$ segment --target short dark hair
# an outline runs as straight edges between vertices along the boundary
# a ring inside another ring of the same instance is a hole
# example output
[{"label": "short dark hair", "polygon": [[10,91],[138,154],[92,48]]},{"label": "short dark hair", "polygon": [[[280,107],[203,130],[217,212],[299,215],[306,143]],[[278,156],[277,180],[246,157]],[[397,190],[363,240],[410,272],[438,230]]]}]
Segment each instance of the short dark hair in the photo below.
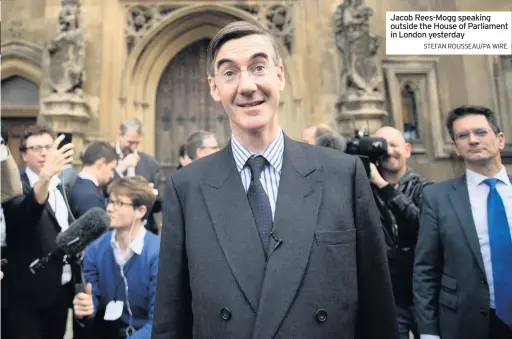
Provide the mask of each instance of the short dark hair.
[{"label": "short dark hair", "polygon": [[179,157],[184,157],[186,154],[186,144],[181,144],[179,147],[178,154],[179,152]]},{"label": "short dark hair", "polygon": [[210,137],[216,137],[213,133],[206,131],[201,130],[190,135],[188,139],[187,138],[186,149],[187,154],[191,160],[195,160],[197,157],[197,149],[203,147],[204,143],[204,140]]},{"label": "short dark hair", "polygon": [[455,138],[453,127],[455,121],[459,119],[468,115],[481,115],[485,116],[495,134],[500,133],[500,129],[498,125],[495,113],[490,109],[486,107],[482,106],[462,105],[450,111],[446,120],[446,126],[451,138],[454,142]]},{"label": "short dark hair", "polygon": [[32,125],[26,128],[20,141],[20,145],[19,148],[20,152],[26,152],[27,148],[27,141],[30,137],[35,136],[39,136],[45,134],[49,134],[55,141],[55,133],[51,127],[41,124],[35,124],[37,125]]},{"label": "short dark hair", "polygon": [[94,164],[98,160],[105,157],[105,163],[109,163],[113,161],[118,159],[117,153],[114,147],[107,142],[99,141],[98,142],[94,142],[89,145],[86,149],[81,156],[81,159],[84,166],[90,166]]},{"label": "short dark hair", "polygon": [[276,64],[280,64],[281,60],[276,39],[271,33],[264,29],[245,21],[238,21],[229,24],[223,28],[213,37],[208,46],[206,55],[207,71],[208,75],[213,76],[215,67],[214,65],[214,61],[220,48],[228,41],[251,35],[261,35],[265,37],[273,47],[274,53],[274,61]]},{"label": "short dark hair", "polygon": [[335,149],[344,152],[346,149],[346,140],[341,136],[337,135],[333,133],[326,133],[317,137],[316,140],[315,145]]}]

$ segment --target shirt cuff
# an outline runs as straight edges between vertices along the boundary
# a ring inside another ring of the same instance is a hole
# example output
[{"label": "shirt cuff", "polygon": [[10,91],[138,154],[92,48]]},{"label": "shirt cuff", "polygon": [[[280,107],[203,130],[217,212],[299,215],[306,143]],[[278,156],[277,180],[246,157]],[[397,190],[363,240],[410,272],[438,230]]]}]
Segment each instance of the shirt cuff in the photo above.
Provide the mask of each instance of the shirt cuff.
[{"label": "shirt cuff", "polygon": [[428,334],[421,334],[420,337],[420,339],[441,339],[440,336]]},{"label": "shirt cuff", "polygon": [[6,160],[8,158],[9,154],[9,152],[7,148],[5,148],[5,151],[0,154],[0,161],[2,161],[2,162]]}]

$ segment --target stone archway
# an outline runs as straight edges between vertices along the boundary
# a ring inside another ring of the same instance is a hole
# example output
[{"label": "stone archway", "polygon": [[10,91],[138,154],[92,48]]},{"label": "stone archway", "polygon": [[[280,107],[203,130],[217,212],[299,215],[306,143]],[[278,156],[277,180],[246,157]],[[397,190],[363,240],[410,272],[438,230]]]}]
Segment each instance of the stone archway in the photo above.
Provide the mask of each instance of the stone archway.
[{"label": "stone archway", "polygon": [[[147,32],[145,36],[134,46],[129,55],[123,73],[119,105],[120,119],[131,117],[137,117],[144,123],[145,135],[142,148],[150,153],[154,154],[155,148],[156,101],[158,84],[161,77],[168,64],[185,48],[194,42],[206,39],[210,39],[224,26],[233,21],[242,20],[248,21],[258,25],[262,25],[247,12],[227,5],[198,4],[176,9],[157,25]],[[299,82],[292,59],[285,46],[279,46],[285,68],[286,84],[285,90],[281,97],[281,107],[279,115],[281,124],[286,131],[291,134],[298,134],[304,123],[303,121],[305,114],[301,111],[300,98],[297,94]],[[179,145],[172,145],[176,150]]]}]

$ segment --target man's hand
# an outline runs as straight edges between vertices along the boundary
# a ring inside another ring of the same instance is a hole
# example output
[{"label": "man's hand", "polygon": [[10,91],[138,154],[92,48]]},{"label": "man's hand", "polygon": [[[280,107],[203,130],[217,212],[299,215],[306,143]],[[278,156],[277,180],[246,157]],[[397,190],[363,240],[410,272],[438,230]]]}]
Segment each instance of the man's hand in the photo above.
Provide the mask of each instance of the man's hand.
[{"label": "man's hand", "polygon": [[140,160],[140,156],[135,153],[131,153],[125,157],[119,164],[117,167],[118,173],[124,173],[128,168],[136,166]]},{"label": "man's hand", "polygon": [[378,170],[375,164],[374,163],[370,163],[371,173],[370,182],[379,188],[379,189],[384,187],[389,184],[388,182],[384,180],[378,171]]},{"label": "man's hand", "polygon": [[70,143],[65,145],[59,149],[59,145],[65,137],[64,135],[60,135],[54,142],[45,162],[44,166],[41,171],[40,176],[50,179],[55,175],[61,172],[65,165],[72,163],[73,159],[73,149],[74,145]]},{"label": "man's hand", "polygon": [[92,296],[92,286],[89,282],[86,286],[85,293],[82,292],[75,295],[73,302],[73,309],[75,314],[78,318],[82,318],[93,315],[94,311],[94,308]]}]

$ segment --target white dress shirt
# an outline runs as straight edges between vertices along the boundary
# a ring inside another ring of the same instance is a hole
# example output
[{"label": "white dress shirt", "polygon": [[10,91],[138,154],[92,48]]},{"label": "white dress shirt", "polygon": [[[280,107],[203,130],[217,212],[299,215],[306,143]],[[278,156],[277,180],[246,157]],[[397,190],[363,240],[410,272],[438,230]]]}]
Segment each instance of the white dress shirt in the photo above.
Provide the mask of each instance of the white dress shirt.
[{"label": "white dress shirt", "polygon": [[[117,144],[116,145],[116,151],[119,157],[118,164],[121,164],[125,156],[120,147],[119,143]],[[127,172],[126,176],[130,177],[136,175],[135,170],[135,166],[134,166],[127,168]],[[118,173],[120,177],[123,177],[125,175],[122,173]],[[136,150],[132,153],[137,154],[137,150]]]},{"label": "white dress shirt", "polygon": [[[62,232],[68,229],[69,225],[68,216],[69,216],[67,206],[63,197],[61,193],[56,187],[61,183],[59,178],[56,176],[54,176],[51,181],[50,185],[48,201],[54,213]],[[64,265],[61,281],[62,286],[67,283],[71,280],[71,269],[70,265]],[[39,176],[29,168],[26,168],[26,173],[28,177],[31,187],[33,187],[39,178]]]},{"label": "white dress shirt", "polygon": [[[472,214],[478,237],[482,257],[490,293],[490,308],[495,308],[495,304],[491,256],[488,228],[487,211],[487,200],[490,188],[487,184],[483,182],[487,177],[467,169],[466,172],[467,185],[471,207]],[[496,187],[504,203],[511,234],[512,237],[512,185],[506,171],[505,166],[494,178],[498,179]],[[435,335],[428,335],[422,334],[419,339],[440,339],[440,337]]]},{"label": "white dress shirt", "polygon": [[146,236],[146,230],[142,225],[137,234],[131,242],[128,248],[127,253],[123,256],[118,242],[117,242],[115,237],[116,235],[116,230],[113,231],[110,242],[112,247],[115,259],[117,264],[122,267],[132,258],[134,254],[141,255],[143,249],[145,234]]}]

